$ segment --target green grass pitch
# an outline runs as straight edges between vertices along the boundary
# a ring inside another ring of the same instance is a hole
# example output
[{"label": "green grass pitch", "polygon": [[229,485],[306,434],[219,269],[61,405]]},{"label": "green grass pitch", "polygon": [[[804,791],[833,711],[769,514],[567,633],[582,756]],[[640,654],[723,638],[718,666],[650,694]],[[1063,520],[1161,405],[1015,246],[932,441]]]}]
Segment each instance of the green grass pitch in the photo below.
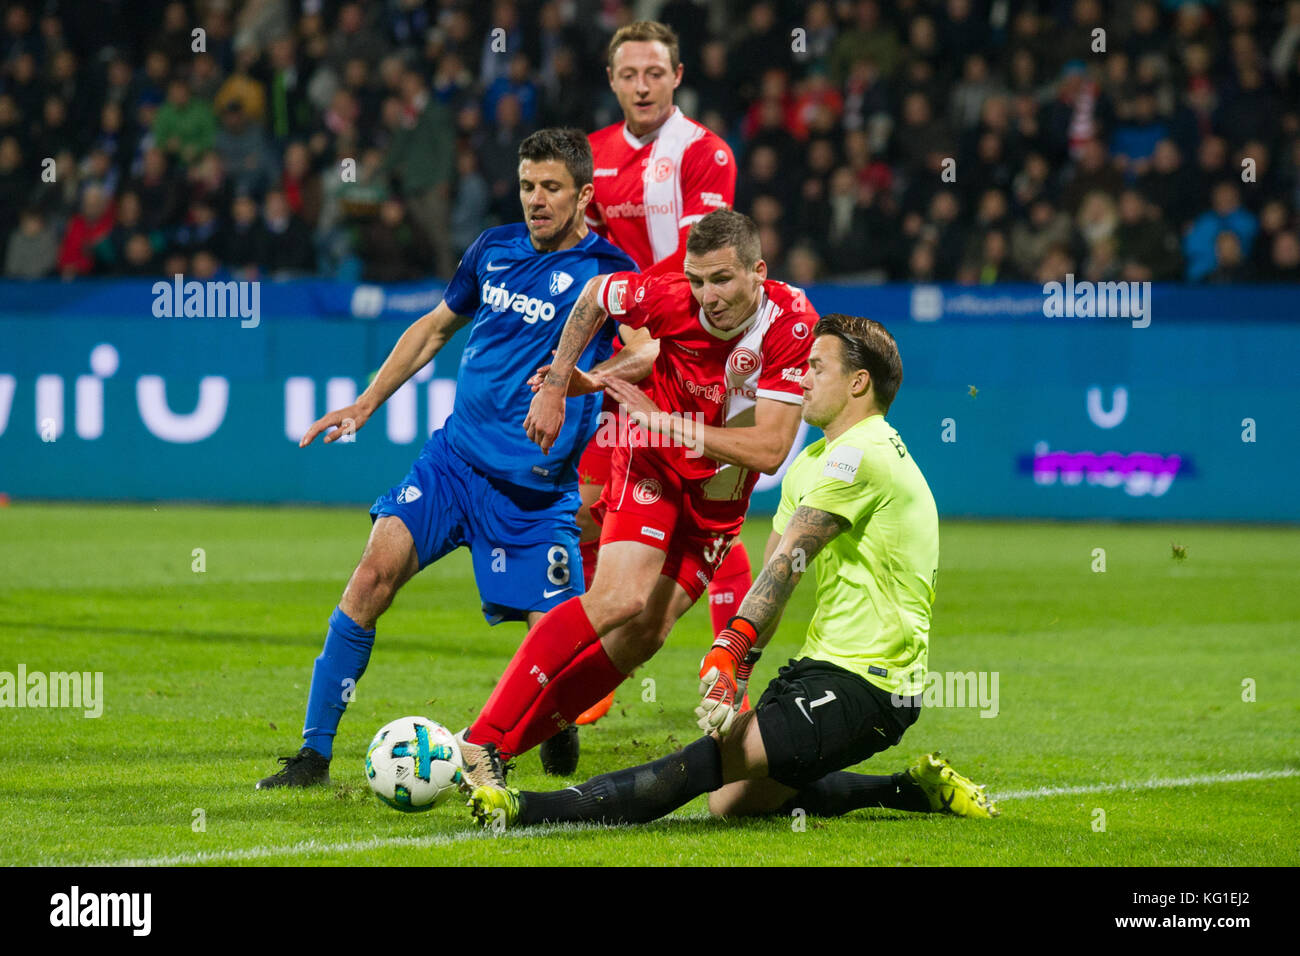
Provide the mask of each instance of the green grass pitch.
[{"label": "green grass pitch", "polygon": [[[375,653],[341,729],[329,789],[256,793],[252,784],[297,748],[312,660],[369,528],[365,510],[14,504],[0,512],[0,672],[101,671],[106,704],[98,720],[69,709],[0,709],[0,864],[143,863],[269,865],[639,864],[1294,865],[1300,862],[1300,532],[1288,529],[1177,525],[941,523],[942,554],[929,661],[933,671],[999,673],[998,715],[981,718],[979,708],[928,708],[900,745],[862,766],[891,773],[925,750],[939,749],[999,799],[1003,817],[987,822],[880,811],[827,820],[776,818],[738,823],[710,819],[702,798],[657,825],[634,828],[570,827],[494,834],[477,832],[459,803],[414,815],[396,814],[370,795],[362,774],[363,750],[376,728],[395,717],[418,712],[458,730],[473,716],[523,634],[520,624],[488,629],[479,614],[468,557],[463,551],[417,575],[380,623]],[[612,715],[584,733],[581,778],[660,755],[694,737],[695,670],[709,639],[707,611],[699,606],[680,623],[662,652],[621,689]],[[811,607],[811,586],[803,585],[754,678],[759,688],[797,648]],[[514,781],[527,789],[567,784],[544,778],[534,753],[521,759]],[[744,532],[752,555],[760,555],[768,523],[756,518]],[[207,570],[192,570],[200,547]]]}]

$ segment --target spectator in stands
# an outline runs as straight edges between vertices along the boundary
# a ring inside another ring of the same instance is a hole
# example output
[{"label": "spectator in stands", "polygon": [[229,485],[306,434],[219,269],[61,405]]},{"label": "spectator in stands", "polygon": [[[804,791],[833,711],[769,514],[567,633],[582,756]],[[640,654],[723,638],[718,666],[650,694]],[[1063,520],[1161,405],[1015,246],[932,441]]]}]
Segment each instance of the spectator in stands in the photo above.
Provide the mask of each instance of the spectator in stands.
[{"label": "spectator in stands", "polygon": [[192,97],[211,104],[221,87],[224,77],[217,60],[210,52],[201,52],[192,55],[190,73],[188,79],[189,86]]},{"label": "spectator in stands", "polygon": [[[477,156],[472,150],[465,149],[459,152],[457,158],[457,190],[451,213],[451,232],[454,258],[459,259],[482,230],[489,217],[491,201],[490,190],[486,181],[479,170]],[[427,272],[432,263],[424,265]]]},{"label": "spectator in stands", "polygon": [[513,95],[518,102],[522,119],[525,124],[532,125],[537,117],[539,106],[539,98],[537,86],[530,78],[529,60],[526,54],[518,53],[511,58],[509,68],[505,74],[497,77],[484,93],[482,106],[485,115],[495,115],[497,104],[504,95]]},{"label": "spectator in stands", "polygon": [[1300,281],[1300,238],[1295,231],[1283,231],[1273,237],[1271,244],[1271,256],[1265,268],[1260,271],[1259,277],[1265,281],[1293,283]]},{"label": "spectator in stands", "polygon": [[1259,232],[1253,245],[1251,257],[1252,267],[1256,275],[1263,276],[1270,271],[1275,241],[1278,236],[1292,229],[1292,217],[1290,208],[1285,200],[1275,197],[1264,202],[1259,214]]},{"label": "spectator in stands", "polygon": [[1032,275],[1040,273],[1040,266],[1054,250],[1061,250],[1069,259],[1068,250],[1072,243],[1073,230],[1068,215],[1062,211],[1058,211],[1048,199],[1040,198],[1030,206],[1028,220],[1019,222],[1012,228],[1011,251],[1013,263],[1023,274]]},{"label": "spectator in stands", "polygon": [[217,256],[226,246],[226,238],[221,220],[211,204],[201,199],[195,199],[190,204],[185,221],[174,233],[174,244],[179,250],[192,257],[201,252],[209,252]]},{"label": "spectator in stands", "polygon": [[1225,228],[1214,238],[1214,268],[1204,280],[1212,284],[1226,284],[1250,281],[1254,278],[1253,269],[1243,253],[1242,243],[1237,234]]},{"label": "spectator in stands", "polygon": [[957,281],[966,284],[980,284],[984,285],[1002,282],[1018,281],[1021,277],[1010,258],[1008,241],[1005,233],[999,229],[991,229],[977,236],[978,246],[973,253],[964,258],[957,274]]},{"label": "spectator in stands", "polygon": [[752,100],[762,97],[761,85],[765,82],[764,75],[769,70],[788,72],[792,56],[790,33],[778,25],[774,4],[769,0],[761,0],[746,7],[746,21],[733,42],[730,75],[737,91],[743,98]]},{"label": "spectator in stands", "polygon": [[167,100],[159,109],[154,121],[153,131],[155,141],[164,151],[185,165],[213,146],[217,129],[216,119],[209,104],[192,96],[188,83],[179,76],[172,79],[168,86]]},{"label": "spectator in stands", "polygon": [[1063,206],[1072,214],[1076,214],[1084,199],[1091,193],[1099,191],[1114,197],[1122,190],[1124,183],[1123,176],[1111,162],[1106,145],[1100,137],[1094,137],[1079,146],[1079,156],[1073,176],[1065,186],[1062,195]]},{"label": "spectator in stands", "polygon": [[25,162],[17,137],[10,135],[0,139],[0,242],[9,235],[18,223],[19,211],[31,197],[33,174]]},{"label": "spectator in stands", "polygon": [[9,239],[5,254],[4,274],[7,278],[22,279],[39,279],[53,275],[58,262],[59,244],[57,235],[39,208],[29,207],[21,213],[18,228]]},{"label": "spectator in stands", "polygon": [[920,233],[934,244],[937,258],[935,270],[945,280],[955,276],[965,242],[965,232],[960,217],[961,208],[958,196],[954,190],[945,188],[936,192],[931,200],[926,221]]},{"label": "spectator in stands", "polygon": [[939,281],[940,277],[936,267],[937,263],[937,255],[934,243],[926,239],[922,239],[913,246],[908,261],[908,272],[905,279],[914,282],[932,282]]},{"label": "spectator in stands", "polygon": [[1165,139],[1158,143],[1153,154],[1150,168],[1139,176],[1136,182],[1137,189],[1162,211],[1167,221],[1175,228],[1180,230],[1194,218],[1197,213],[1196,183],[1193,174],[1185,168],[1179,148],[1171,139]]},{"label": "spectator in stands", "polygon": [[277,164],[261,127],[251,121],[241,100],[231,98],[222,109],[222,127],[215,137],[215,149],[235,191],[257,194],[263,194],[277,178]]},{"label": "spectator in stands", "polygon": [[269,126],[271,135],[277,143],[284,143],[292,137],[306,135],[313,123],[313,115],[307,95],[307,81],[300,68],[295,39],[287,34],[278,37],[272,41],[267,52],[266,61],[254,70],[268,93]]},{"label": "spectator in stands", "polygon": [[875,0],[857,0],[854,6],[854,24],[852,28],[842,31],[836,40],[831,55],[831,72],[833,81],[840,85],[846,78],[851,64],[858,60],[869,59],[875,64],[886,79],[893,75],[901,60],[903,51],[899,38],[892,25],[882,19],[879,3]]},{"label": "spectator in stands", "polygon": [[11,61],[7,71],[9,75],[4,90],[15,102],[18,113],[29,120],[40,116],[44,99],[43,86],[38,75],[36,55],[28,51],[19,52]]},{"label": "spectator in stands", "polygon": [[142,210],[139,196],[135,192],[126,191],[118,198],[114,225],[111,230],[93,246],[96,272],[106,275],[118,275],[135,274],[128,259],[128,247],[136,236],[142,237],[149,249],[149,255],[141,257],[137,254],[137,263],[152,262],[155,255],[163,252],[166,247],[166,240],[161,230],[146,230],[142,225]]},{"label": "spectator in stands", "polygon": [[85,191],[79,211],[69,222],[60,247],[57,261],[61,276],[66,280],[90,275],[94,267],[93,249],[96,243],[109,234],[114,224],[114,207],[111,199],[100,187],[92,187]]},{"label": "spectator in stands", "polygon": [[303,277],[315,271],[315,256],[310,229],[291,209],[284,193],[277,189],[267,192],[263,206],[263,229],[262,240],[266,245],[257,259],[267,276],[274,281]]},{"label": "spectator in stands", "polygon": [[1116,165],[1125,172],[1130,180],[1147,169],[1158,143],[1166,138],[1169,131],[1166,123],[1158,116],[1156,90],[1148,88],[1137,92],[1128,118],[1117,123],[1111,141],[1111,149]]},{"label": "spectator in stands", "polygon": [[290,210],[311,230],[315,229],[319,221],[322,199],[321,179],[311,167],[311,156],[305,144],[296,140],[286,147],[283,160],[283,171],[280,181],[280,189],[288,203]]},{"label": "spectator in stands", "polygon": [[[1241,205],[1239,188],[1231,181],[1222,181],[1215,186],[1212,193],[1212,208],[1197,218],[1184,239],[1183,248],[1187,260],[1186,277],[1190,282],[1203,281],[1221,265],[1226,271],[1223,275],[1241,275],[1245,258],[1249,256],[1258,227],[1257,218]],[[1221,248],[1233,253],[1237,258],[1222,264],[1217,257]],[[1232,233],[1236,240],[1235,245],[1218,241],[1223,232]],[[1226,280],[1221,276],[1215,281],[1236,281]]]},{"label": "spectator in stands", "polygon": [[1065,245],[1054,245],[1048,249],[1041,262],[1036,264],[1034,275],[1037,282],[1043,284],[1055,281],[1064,281],[1066,275],[1076,273],[1076,262]]},{"label": "spectator in stands", "polygon": [[923,92],[913,92],[905,95],[902,106],[902,121],[895,131],[894,138],[902,164],[915,173],[927,167],[927,161],[932,157],[955,158],[955,141],[947,124],[933,116],[931,103]]},{"label": "spectator in stands", "polygon": [[41,157],[53,157],[66,150],[71,151],[77,155],[84,146],[84,135],[79,131],[73,129],[68,122],[66,104],[58,95],[52,95],[45,98],[42,106],[41,119],[34,132],[34,153]]},{"label": "spectator in stands", "polygon": [[259,220],[257,203],[250,194],[243,193],[236,195],[232,205],[232,215],[229,229],[224,234],[225,243],[220,258],[229,267],[237,279],[256,279],[258,272],[258,267],[267,245],[264,227]]},{"label": "spectator in stands", "polygon": [[17,104],[12,96],[4,92],[0,92],[0,140],[11,137],[17,138],[23,135],[25,128],[25,123],[18,110]]},{"label": "spectator in stands", "polygon": [[981,53],[972,53],[965,58],[961,80],[953,87],[950,99],[950,120],[957,129],[975,126],[980,120],[985,101],[1003,91],[1001,83],[991,73],[987,59]]},{"label": "spectator in stands", "polygon": [[[412,217],[432,244],[434,252],[433,268],[437,276],[450,277],[455,267],[450,245],[450,215],[451,189],[454,173],[454,141],[446,134],[452,120],[446,109],[429,95],[423,79],[414,70],[405,70],[400,79],[401,98],[399,110],[384,113],[393,137],[383,163],[385,172],[392,175]],[[498,103],[499,135],[504,136],[498,143],[502,148],[509,147],[508,158],[510,169],[508,193],[513,197],[516,172],[518,143],[525,134],[517,98],[507,93]],[[498,192],[496,199],[504,202],[506,195]]]},{"label": "spectator in stands", "polygon": [[149,230],[168,228],[174,225],[182,206],[180,185],[170,169],[166,155],[158,148],[150,148],[145,153],[140,175],[131,181],[129,188],[140,196],[142,211],[142,224]]},{"label": "spectator in stands", "polygon": [[1089,250],[1100,242],[1107,241],[1113,237],[1119,222],[1119,216],[1116,202],[1107,192],[1095,191],[1088,194],[1080,205],[1076,220],[1076,229]]},{"label": "spectator in stands", "polygon": [[786,273],[791,283],[798,287],[804,287],[820,281],[823,277],[821,260],[812,246],[805,243],[801,243],[790,250],[786,260]]},{"label": "spectator in stands", "polygon": [[1127,281],[1175,281],[1180,275],[1182,263],[1177,236],[1164,221],[1158,208],[1147,201],[1137,189],[1127,189],[1121,195],[1119,205],[1119,223],[1115,231],[1118,255],[1123,279]]}]

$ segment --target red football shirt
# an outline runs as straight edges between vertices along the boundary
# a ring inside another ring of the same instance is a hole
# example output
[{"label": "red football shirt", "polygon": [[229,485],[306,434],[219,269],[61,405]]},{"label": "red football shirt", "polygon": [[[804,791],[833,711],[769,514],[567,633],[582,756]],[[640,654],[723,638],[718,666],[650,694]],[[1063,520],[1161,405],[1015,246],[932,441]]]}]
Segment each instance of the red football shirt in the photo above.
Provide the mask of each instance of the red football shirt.
[{"label": "red football shirt", "polygon": [[643,271],[668,258],[663,268],[680,272],[687,232],[694,223],[717,208],[728,208],[734,203],[736,176],[734,155],[723,139],[675,109],[666,122],[644,140],[633,137],[622,121],[588,135],[594,155],[594,197],[586,212],[588,226],[626,252]]},{"label": "red football shirt", "polygon": [[[819,317],[801,290],[771,279],[765,281],[756,312],[736,329],[724,331],[712,326],[697,303],[685,274],[657,272],[642,274],[621,271],[602,278],[597,301],[615,320],[633,327],[646,327],[660,342],[660,351],[650,375],[641,385],[664,411],[694,414],[707,426],[753,426],[758,398],[802,404],[801,380],[807,369],[813,328]],[[650,453],[662,455],[684,478],[699,483],[703,498],[714,500],[747,500],[759,475],[739,467],[688,454],[687,447],[649,448]]]}]

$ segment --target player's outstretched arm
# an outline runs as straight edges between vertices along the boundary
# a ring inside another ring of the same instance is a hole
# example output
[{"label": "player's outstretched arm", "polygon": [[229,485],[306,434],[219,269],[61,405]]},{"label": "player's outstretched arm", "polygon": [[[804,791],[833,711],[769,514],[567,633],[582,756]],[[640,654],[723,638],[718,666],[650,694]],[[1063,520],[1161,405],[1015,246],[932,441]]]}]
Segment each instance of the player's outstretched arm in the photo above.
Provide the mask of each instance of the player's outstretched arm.
[{"label": "player's outstretched arm", "polygon": [[648,329],[619,325],[619,336],[625,346],[609,359],[595,367],[592,372],[603,379],[619,379],[626,382],[637,383],[645,379],[651,372],[660,350],[659,340],[653,337]]},{"label": "player's outstretched arm", "polygon": [[523,426],[527,434],[546,454],[558,436],[564,421],[564,404],[574,370],[581,355],[609,314],[598,302],[598,292],[604,276],[596,276],[588,281],[567,319],[550,369],[544,376],[540,387],[534,395]]},{"label": "player's outstretched arm", "polygon": [[[595,365],[589,373],[575,367],[570,379],[566,397],[575,397],[602,390],[607,379],[614,378],[629,382],[639,382],[649,374],[659,353],[659,342],[646,330],[620,326],[620,334],[626,346],[605,361]],[[533,393],[538,392],[552,366],[549,362],[539,367],[527,382]]]},{"label": "player's outstretched arm", "polygon": [[751,622],[757,632],[770,635],[767,628],[778,620],[799,580],[815,558],[828,543],[848,527],[848,522],[837,514],[801,505],[791,517],[778,544],[743,600],[738,615]]},{"label": "player's outstretched arm", "polygon": [[358,431],[378,407],[412,376],[429,362],[454,334],[469,321],[468,317],[459,316],[444,303],[440,303],[436,308],[411,324],[395,345],[373,380],[353,405],[330,412],[313,424],[300,440],[300,447],[307,447],[323,430],[334,428],[324,439],[325,443],[333,442],[343,435]]},{"label": "player's outstretched arm", "polygon": [[672,443],[690,448],[695,453],[722,463],[735,465],[752,471],[773,474],[779,470],[793,446],[800,420],[800,405],[760,397],[756,402],[754,426],[722,427],[705,425],[681,414],[672,414],[661,409],[640,389],[617,380],[606,383],[606,392],[627,407],[629,414],[651,431],[667,437]]},{"label": "player's outstretched arm", "polygon": [[761,649],[770,638],[792,593],[806,569],[825,545],[849,525],[838,515],[804,506],[795,510],[774,549],[770,541],[765,566],[742,602],[738,613],[718,636],[701,665],[699,693],[703,699],[696,711],[701,729],[725,736],[729,732],[750,674]]}]

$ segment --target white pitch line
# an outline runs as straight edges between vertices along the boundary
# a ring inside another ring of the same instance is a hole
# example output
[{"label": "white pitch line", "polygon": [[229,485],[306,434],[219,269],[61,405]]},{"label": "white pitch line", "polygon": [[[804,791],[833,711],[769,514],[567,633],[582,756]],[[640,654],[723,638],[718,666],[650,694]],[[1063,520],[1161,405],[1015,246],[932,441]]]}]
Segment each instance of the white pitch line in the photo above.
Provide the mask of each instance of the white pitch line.
[{"label": "white pitch line", "polygon": [[[316,854],[358,852],[395,847],[429,848],[445,846],[476,839],[521,838],[541,837],[551,833],[595,829],[622,829],[613,825],[568,823],[552,824],[488,834],[476,828],[457,833],[402,837],[378,837],[341,843],[321,843],[311,840],[283,847],[263,847],[229,850],[220,850],[121,860],[94,860],[77,863],[51,863],[56,866],[114,867],[154,867],[245,862],[280,857],[296,857]],[[707,812],[678,815],[672,819],[698,821],[712,818]]]},{"label": "white pitch line", "polygon": [[1286,769],[1275,771],[1238,772],[1176,778],[1156,778],[1146,781],[1064,787],[1049,787],[989,794],[992,800],[1015,800],[1058,796],[1174,788],[1194,786],[1287,778],[1300,775],[1300,770]]},{"label": "white pitch line", "polygon": [[[427,848],[445,846],[476,839],[541,837],[549,833],[590,829],[614,829],[618,828],[586,824],[562,824],[507,831],[490,836],[476,829],[452,834],[430,834],[425,836],[374,838],[333,844],[306,841],[288,846],[209,851],[112,861],[88,861],[74,864],[60,863],[51,865],[147,867],[236,863],[283,857],[298,857],[316,854],[362,852],[393,847]],[[1300,770],[1285,769],[1273,771],[1235,772],[1176,778],[1155,778],[1145,781],[1063,787],[1047,787],[990,794],[996,802],[1072,795],[1149,790],[1291,778],[1300,775]],[[708,813],[696,813],[671,818],[685,820],[704,820],[712,818]]]}]

